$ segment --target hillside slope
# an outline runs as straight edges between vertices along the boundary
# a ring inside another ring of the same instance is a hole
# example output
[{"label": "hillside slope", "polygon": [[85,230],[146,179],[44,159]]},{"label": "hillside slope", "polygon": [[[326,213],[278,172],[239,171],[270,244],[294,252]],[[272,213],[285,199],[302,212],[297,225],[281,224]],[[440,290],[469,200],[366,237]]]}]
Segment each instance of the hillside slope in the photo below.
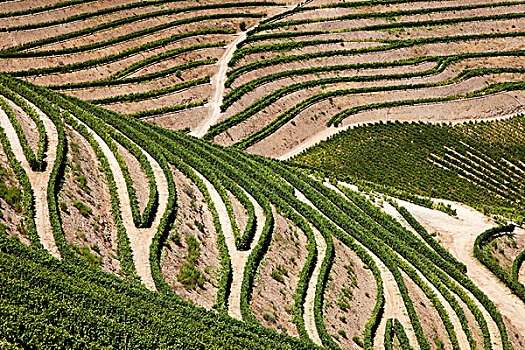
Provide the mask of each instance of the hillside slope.
[{"label": "hillside slope", "polygon": [[[73,263],[84,269],[93,264],[93,256],[113,254],[104,250],[86,252],[69,243],[61,217],[65,214],[58,201],[70,142],[68,136],[73,130],[90,145],[108,184],[114,225],[117,232],[113,238],[120,265],[120,274],[132,283],[140,282],[162,294],[173,295],[173,286],[165,276],[161,264],[172,245],[186,244],[188,248],[176,279],[183,283],[188,283],[198,291],[209,279],[208,272],[199,262],[205,246],[213,243],[218,249],[220,267],[217,272],[214,310],[246,321],[246,326],[265,332],[261,322],[284,333],[298,334],[305,343],[315,342],[332,348],[347,347],[362,343],[367,349],[384,347],[390,317],[403,328],[411,347],[430,349],[441,342],[455,348],[511,349],[513,343],[523,341],[511,322],[469,278],[462,263],[439,247],[430,235],[407,229],[367,198],[348,188],[321,182],[288,165],[216,145],[176,132],[170,131],[1,74],[3,100],[25,102],[40,119],[48,118],[55,127],[56,136],[46,132],[49,144],[56,142],[56,149],[44,148],[45,165],[39,165],[38,174],[50,173],[45,200],[50,216],[43,216],[32,204],[38,194],[28,175],[29,169],[19,162],[31,152],[22,146],[23,134],[5,134],[7,120],[0,134],[3,148],[23,190],[26,234],[36,250],[56,246],[65,264]],[[200,235],[185,235],[184,243],[175,217],[183,205],[176,189],[185,182],[196,188],[183,190],[201,202],[192,203],[211,213],[214,229],[202,226]],[[141,195],[134,178],[129,176],[131,155],[144,163],[144,174],[153,184],[147,196]],[[253,288],[264,275],[264,270],[281,288],[282,300],[275,299],[275,293],[260,294]],[[265,257],[280,249],[288,239],[309,253],[305,260],[281,253],[269,260]],[[365,307],[367,316],[348,326],[354,300]],[[6,330],[6,341],[24,344],[24,332]],[[4,301],[17,306],[19,293],[4,293]],[[257,306],[261,297],[275,307],[271,313]],[[148,199],[154,204],[140,207],[133,195]],[[76,206],[90,216],[89,206],[82,203]],[[347,280],[333,289],[330,279]],[[183,183],[175,183],[174,174],[183,173]],[[20,306],[15,311],[24,316],[26,311]],[[45,314],[43,324],[53,321]],[[286,313],[292,314],[291,323],[287,320]],[[189,293],[186,297],[198,303]],[[284,346],[293,339],[285,338]],[[375,280],[375,289],[368,285]]]},{"label": "hillside slope", "polygon": [[[403,0],[352,1],[100,0],[0,0],[0,348],[21,349],[75,348],[128,349],[344,349],[505,350],[525,348],[523,266],[524,228],[498,224],[524,222],[524,120],[523,1]],[[439,125],[440,121],[457,121],[456,125]]]}]

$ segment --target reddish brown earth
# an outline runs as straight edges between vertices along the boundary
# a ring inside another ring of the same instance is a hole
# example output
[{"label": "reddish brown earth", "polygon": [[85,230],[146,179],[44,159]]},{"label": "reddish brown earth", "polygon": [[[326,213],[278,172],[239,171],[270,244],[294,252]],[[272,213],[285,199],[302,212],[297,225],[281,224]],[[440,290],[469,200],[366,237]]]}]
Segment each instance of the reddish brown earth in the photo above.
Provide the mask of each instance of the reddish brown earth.
[{"label": "reddish brown earth", "polygon": [[[111,208],[111,198],[105,174],[101,170],[101,165],[89,143],[75,131],[68,129],[66,136],[68,137],[70,151],[68,152],[64,183],[58,197],[61,209],[62,225],[66,239],[70,244],[89,247],[91,254],[102,258],[102,269],[117,274],[121,266],[117,256],[117,235]],[[84,217],[73,204],[77,200],[92,209],[92,214]],[[86,187],[82,184],[85,177]]]}]

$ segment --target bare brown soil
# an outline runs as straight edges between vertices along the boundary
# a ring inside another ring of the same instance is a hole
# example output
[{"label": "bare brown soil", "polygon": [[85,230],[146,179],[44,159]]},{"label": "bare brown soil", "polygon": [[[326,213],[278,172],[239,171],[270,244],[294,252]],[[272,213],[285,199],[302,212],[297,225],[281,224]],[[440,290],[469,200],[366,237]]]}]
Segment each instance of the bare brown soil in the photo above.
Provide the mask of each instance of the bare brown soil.
[{"label": "bare brown soil", "polygon": [[[339,345],[344,349],[351,348],[355,348],[355,344],[351,338],[355,336],[362,338],[362,332],[370,314],[375,304],[376,291],[376,282],[370,270],[366,268],[356,254],[338,240],[334,238],[335,253],[335,257],[330,274],[329,280],[325,288],[323,314],[326,318],[325,325],[329,334],[331,334]],[[351,297],[345,297],[343,290],[351,290]],[[339,330],[346,331],[346,338],[339,334]],[[352,287],[352,278],[355,278],[356,285]]]},{"label": "bare brown soil", "polygon": [[[447,349],[452,347],[447,333],[442,321],[439,315],[429,299],[425,295],[421,289],[405,274],[403,272],[403,278],[408,290],[408,293],[412,301],[417,314],[421,322],[421,325],[426,338],[427,338],[433,349],[439,349],[437,345],[438,342],[442,341]],[[463,345],[468,345],[468,343]]]},{"label": "bare brown soil", "polygon": [[81,99],[89,100],[105,98],[128,94],[141,93],[164,88],[192,80],[208,76],[213,67],[205,66],[182,72],[181,79],[174,74],[166,77],[149,82],[103,87],[89,88],[73,91],[68,91],[68,94]]},{"label": "bare brown soil", "polygon": [[36,155],[38,151],[38,147],[39,135],[35,122],[18,106],[10,100],[6,100],[8,104],[11,108],[15,114],[17,119],[22,127],[23,132],[27,140],[30,147]]},{"label": "bare brown soil", "polygon": [[140,210],[144,210],[148,202],[149,198],[149,181],[138,160],[126,149],[119,144],[117,144],[119,154],[121,155],[125,162],[127,166],[132,180]]},{"label": "bare brown soil", "polygon": [[511,273],[512,269],[512,264],[517,255],[522,251],[525,250],[525,230],[521,228],[516,228],[512,235],[505,235],[497,238],[491,241],[490,246],[490,251],[493,256],[497,258],[501,267],[508,272]]},{"label": "bare brown soil", "polygon": [[[293,320],[292,312],[294,303],[294,297],[300,272],[306,260],[308,252],[306,248],[307,239],[303,232],[295,227],[286,219],[274,212],[275,224],[271,244],[257,271],[252,296],[252,312],[262,324],[269,327],[293,336],[299,336]],[[283,276],[284,283],[272,278],[271,274],[279,271],[279,267],[287,271]]]},{"label": "bare brown soil", "polygon": [[[74,244],[80,247],[87,246],[91,254],[102,259],[101,269],[108,272],[118,273],[120,265],[117,255],[117,237],[111,209],[111,198],[105,174],[99,169],[101,165],[89,143],[75,131],[68,127],[66,134],[69,143],[68,162],[65,171],[65,181],[58,196],[61,210],[62,225],[66,239],[70,244]],[[84,217],[73,204],[76,200],[88,206],[93,212]]]},{"label": "bare brown soil", "polygon": [[[5,225],[6,231],[9,236],[17,237],[25,244],[29,245],[30,243],[27,233],[23,229],[19,229],[24,218],[24,214],[21,210],[17,211],[13,206],[8,205],[4,199],[0,197],[0,226]],[[1,143],[0,145],[0,169],[6,172],[6,177],[4,177],[5,184],[9,187],[17,187],[22,189],[10,166],[10,163]]]},{"label": "bare brown soil", "polygon": [[[299,55],[323,51],[342,50],[344,49],[349,50],[360,49],[381,46],[383,43],[372,42],[350,41],[340,43],[335,43],[312,46],[306,46],[302,48],[284,51],[287,56]],[[270,59],[283,56],[283,51],[267,51],[265,52],[248,55],[241,59],[235,64],[234,68],[266,59]]]},{"label": "bare brown soil", "polygon": [[[193,183],[177,170],[173,168],[174,180],[177,187],[178,200],[177,201],[178,207],[175,225],[170,233],[166,247],[162,250],[161,265],[161,271],[166,280],[172,287],[176,293],[186,300],[191,301],[195,304],[210,309],[215,302],[220,276],[220,254],[217,248],[217,239],[212,216],[202,194]],[[198,286],[194,289],[187,289],[177,278],[181,267],[186,260],[186,256],[188,252],[188,246],[185,240],[192,235],[200,242],[200,255],[196,262],[196,268],[207,278],[202,288]],[[200,229],[199,225],[203,225],[203,230]]]},{"label": "bare brown soil", "polygon": [[156,116],[145,118],[143,119],[146,121],[159,126],[170,129],[177,130],[188,128],[198,123],[203,121],[207,114],[207,110],[206,107],[197,107],[195,108],[178,112],[165,114],[160,116]]},{"label": "bare brown soil", "polygon": [[231,192],[227,191],[228,197],[232,205],[233,209],[234,217],[240,232],[242,235],[242,233],[246,227],[248,220],[248,214],[246,210],[240,202]]},{"label": "bare brown soil", "polygon": [[166,106],[171,106],[185,104],[199,101],[205,98],[209,95],[210,87],[209,83],[189,88],[185,90],[178,91],[170,94],[164,95],[154,99],[150,99],[137,102],[126,102],[104,105],[105,108],[121,113],[128,114],[146,110],[150,110],[160,108]]}]

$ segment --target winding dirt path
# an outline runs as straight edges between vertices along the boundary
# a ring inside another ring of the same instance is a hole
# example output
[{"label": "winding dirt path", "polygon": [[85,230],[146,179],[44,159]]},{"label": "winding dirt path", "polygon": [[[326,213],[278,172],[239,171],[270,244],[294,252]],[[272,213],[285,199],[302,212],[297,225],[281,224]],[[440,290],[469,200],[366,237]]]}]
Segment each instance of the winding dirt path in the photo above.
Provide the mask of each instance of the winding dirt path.
[{"label": "winding dirt path", "polygon": [[[313,135],[283,154],[278,156],[273,157],[279,160],[287,160],[299,154],[307,149],[316,145],[321,142],[330,138],[334,135],[344,131],[350,128],[354,128],[379,122],[377,119],[369,122],[352,123],[339,127],[335,127],[333,126],[324,128],[323,130]],[[470,118],[451,120],[439,120],[431,121],[419,120],[416,115],[411,122],[421,122],[431,124],[438,124],[442,123],[455,124],[463,123],[471,121],[477,122],[486,121],[494,121],[508,119],[524,112],[501,116],[481,119],[474,119]],[[389,118],[385,118],[384,121],[390,120]],[[397,120],[396,118],[391,120]]]},{"label": "winding dirt path", "polygon": [[[392,318],[396,318],[400,321],[404,328],[410,343],[411,347],[415,349],[419,348],[417,340],[407,311],[397,283],[391,271],[386,266],[379,257],[378,257],[371,251],[356,240],[354,241],[361,246],[369,254],[376,264],[381,274],[383,285],[385,301],[384,312],[379,325],[377,329],[373,341],[374,349],[384,350],[384,337],[387,319]],[[324,182],[324,185],[338,193],[345,198],[347,197],[335,186],[328,182]]]},{"label": "winding dirt path", "polygon": [[525,265],[522,265],[522,266],[519,271],[518,276],[518,281],[523,284],[525,285]]},{"label": "winding dirt path", "polygon": [[[423,281],[427,285],[431,288],[443,306],[454,328],[460,349],[468,350],[471,348],[465,333],[462,328],[459,318],[450,304],[433,284],[418,270],[407,261],[402,258],[407,263],[411,265],[416,271],[418,275]],[[383,211],[392,217],[419,239],[421,240],[421,244],[426,245],[430,248],[428,245],[420,236],[406,221],[398,211],[391,205],[387,202],[384,202]]]},{"label": "winding dirt path", "polygon": [[[322,346],[322,342],[319,336],[315,320],[315,314],[314,310],[315,302],[315,297],[317,289],[317,285],[322,264],[325,258],[327,247],[325,239],[319,231],[311,225],[310,226],[313,232],[316,244],[317,254],[317,258],[316,265],[312,273],[308,287],[304,303],[304,308],[303,321],[308,335],[311,340],[318,345]],[[301,192],[295,189],[295,196],[301,201],[310,205],[312,204]]]},{"label": "winding dirt path", "polygon": [[4,129],[16,158],[25,170],[28,176],[33,192],[33,196],[35,204],[35,223],[40,240],[45,249],[56,258],[60,258],[60,253],[56,244],[50,220],[49,210],[47,198],[48,184],[50,179],[50,175],[55,163],[58,140],[58,135],[56,127],[49,117],[34,105],[26,100],[27,103],[36,111],[43,122],[48,138],[48,148],[46,154],[46,159],[47,165],[45,171],[41,172],[36,172],[32,170],[25,156],[21,145],[15,130],[4,111],[0,107],[0,123]]},{"label": "winding dirt path", "polygon": [[[383,316],[375,334],[374,341],[374,349],[384,350],[384,345],[383,341],[386,327],[386,320],[389,318],[398,318],[403,325],[407,334],[411,346],[417,349],[417,340],[414,332],[398,287],[396,282],[391,272],[377,256],[365,247],[356,241],[356,243],[363,247],[376,263],[380,271],[383,282],[383,286],[385,299],[385,304]],[[307,315],[306,300],[305,302],[305,312],[304,319],[308,334],[316,334],[317,330],[314,323],[308,327],[307,320],[314,317],[312,308],[312,315]],[[303,194],[296,190],[296,197],[305,203],[317,209]],[[313,293],[315,296],[316,280],[314,284],[311,278],[307,293]],[[325,183],[328,187],[340,191],[330,184]],[[332,223],[342,230],[337,224],[332,221]],[[324,214],[319,213],[329,220]],[[311,340],[315,341],[315,335]],[[318,260],[318,264],[323,262]],[[326,251],[326,242],[324,246]]]},{"label": "winding dirt path", "polygon": [[202,137],[208,130],[210,126],[216,123],[220,116],[221,112],[220,107],[222,104],[225,87],[225,82],[227,78],[226,73],[228,69],[228,64],[232,58],[238,44],[246,39],[247,31],[240,32],[236,39],[226,46],[226,50],[218,61],[217,64],[218,69],[211,79],[211,84],[213,88],[213,93],[208,104],[208,114],[205,120],[193,130],[191,131],[190,135],[197,137]]},{"label": "winding dirt path", "polygon": [[201,174],[194,170],[197,175],[202,179],[208,191],[217,211],[230,258],[232,273],[232,279],[228,301],[228,315],[242,321],[242,316],[240,306],[241,287],[244,276],[244,269],[249,256],[253,248],[259,240],[266,220],[262,207],[257,202],[249,193],[245,192],[254,206],[256,219],[256,231],[250,249],[246,251],[238,251],[236,245],[231,222],[225,205],[221,197],[213,185]]},{"label": "winding dirt path", "polygon": [[[246,39],[248,31],[258,27],[260,25],[258,24],[248,30],[238,33],[237,37],[234,41],[227,45],[225,51],[217,63],[218,70],[212,77],[210,82],[213,88],[213,93],[207,105],[208,109],[208,114],[205,120],[191,131],[190,135],[197,137],[201,137],[205,135],[209,128],[219,120],[221,113],[220,107],[223,102],[225,87],[225,82],[227,78],[228,63],[230,62],[237,47],[237,45]],[[293,5],[285,6],[283,12],[293,10],[306,4],[313,0],[307,0]]]},{"label": "winding dirt path", "polygon": [[168,189],[167,180],[160,166],[147,152],[143,151],[149,160],[153,170],[157,187],[159,204],[155,218],[150,228],[137,228],[134,223],[125,179],[118,162],[111,150],[101,137],[86,125],[84,124],[88,130],[100,147],[107,159],[116,184],[123,224],[126,230],[130,242],[135,268],[137,273],[146,287],[151,290],[156,290],[155,284],[151,274],[150,255],[150,247],[152,240],[156,233],[161,219],[166,209],[169,194]]},{"label": "winding dirt path", "polygon": [[[442,201],[446,204],[450,204],[457,212],[457,217],[452,217],[444,213],[415,205],[411,203],[399,200],[399,204],[403,206],[430,232],[438,232],[441,240],[441,244],[459,260],[467,266],[467,275],[487,296],[495,305],[501,314],[510,319],[521,334],[525,334],[525,306],[521,300],[510,292],[500,281],[473,256],[473,245],[476,237],[484,231],[496,225],[492,220],[481,213],[465,205],[449,201]],[[496,348],[501,348],[500,335],[495,324],[484,308],[479,305],[488,323],[492,341]]]}]

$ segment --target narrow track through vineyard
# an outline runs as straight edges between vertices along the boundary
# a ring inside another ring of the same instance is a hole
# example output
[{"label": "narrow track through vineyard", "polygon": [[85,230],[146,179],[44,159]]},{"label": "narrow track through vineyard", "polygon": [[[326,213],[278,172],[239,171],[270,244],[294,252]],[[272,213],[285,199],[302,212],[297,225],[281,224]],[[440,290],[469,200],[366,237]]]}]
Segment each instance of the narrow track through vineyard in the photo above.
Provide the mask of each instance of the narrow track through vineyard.
[{"label": "narrow track through vineyard", "polygon": [[354,1],[318,0],[297,1],[157,0],[80,1],[74,0],[0,0],[0,201],[0,347],[27,348],[336,349],[517,350],[525,347],[523,284],[525,189],[524,1],[402,0]]}]

